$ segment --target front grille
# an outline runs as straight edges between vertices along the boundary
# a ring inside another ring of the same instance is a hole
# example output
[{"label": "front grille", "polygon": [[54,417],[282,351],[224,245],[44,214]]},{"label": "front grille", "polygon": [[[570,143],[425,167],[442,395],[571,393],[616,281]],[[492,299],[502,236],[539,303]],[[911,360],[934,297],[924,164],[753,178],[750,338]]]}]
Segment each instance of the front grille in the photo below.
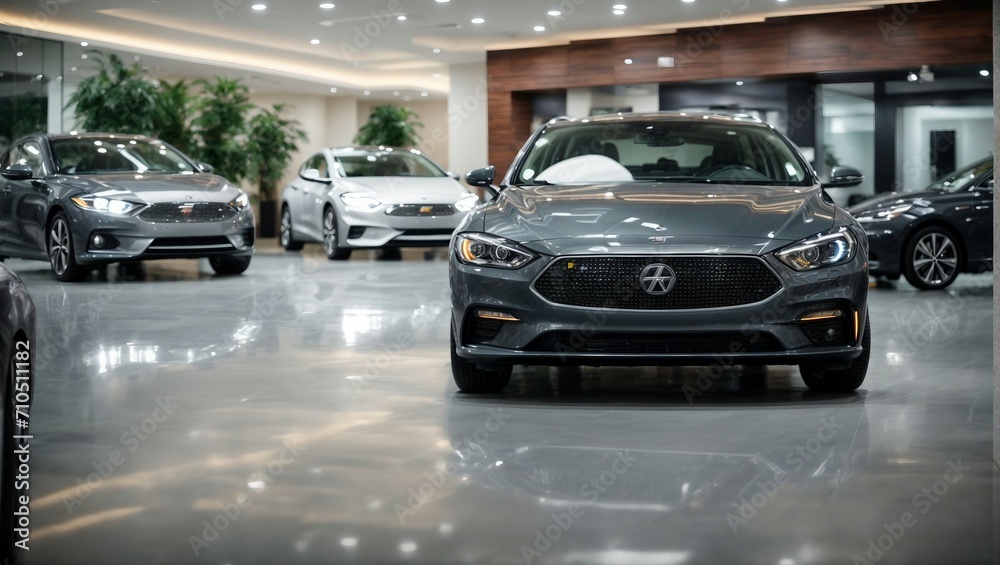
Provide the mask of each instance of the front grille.
[{"label": "front grille", "polygon": [[[781,290],[781,283],[761,259],[750,257],[603,257],[564,258],[555,260],[535,282],[534,287],[541,296],[553,303],[582,307],[641,310],[695,309],[729,307],[760,302]],[[640,287],[640,276],[645,267],[655,263],[661,263],[671,267],[675,273],[675,286],[666,294],[657,296],[648,294]]]},{"label": "front grille", "polygon": [[148,253],[174,253],[188,251],[218,251],[235,250],[228,238],[224,236],[210,236],[208,237],[168,238],[157,238],[150,244],[146,251]]},{"label": "front grille", "polygon": [[138,217],[150,222],[179,223],[210,222],[224,221],[236,215],[236,210],[227,204],[217,203],[160,203],[151,205],[140,213]]},{"label": "front grille", "polygon": [[452,229],[408,229],[410,230],[405,230],[399,235],[406,236],[451,236],[454,230]]},{"label": "front grille", "polygon": [[464,335],[464,342],[468,344],[487,344],[491,342],[501,330],[505,322],[498,320],[475,317],[471,317],[467,323]]},{"label": "front grille", "polygon": [[403,216],[407,217],[420,216],[440,216],[453,215],[455,212],[454,206],[447,204],[405,204],[392,206],[385,213],[392,216]]},{"label": "front grille", "polygon": [[600,332],[587,335],[581,332],[565,331],[556,331],[543,334],[531,342],[525,350],[537,352],[626,354],[730,354],[734,352],[776,352],[784,349],[771,333],[760,333],[750,336],[734,332],[653,333],[609,332]]}]

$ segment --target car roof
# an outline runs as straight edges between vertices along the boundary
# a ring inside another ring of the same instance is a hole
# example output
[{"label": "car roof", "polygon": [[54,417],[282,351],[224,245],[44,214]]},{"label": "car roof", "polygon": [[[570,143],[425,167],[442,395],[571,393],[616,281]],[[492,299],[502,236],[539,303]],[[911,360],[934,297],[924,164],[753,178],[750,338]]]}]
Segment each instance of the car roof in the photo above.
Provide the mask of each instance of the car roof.
[{"label": "car roof", "polygon": [[640,122],[644,123],[655,122],[669,123],[688,122],[705,122],[731,125],[735,123],[765,127],[772,127],[758,119],[746,114],[728,114],[712,112],[691,112],[666,111],[662,112],[636,113],[626,113],[622,112],[581,118],[559,117],[549,121],[548,125],[552,127],[564,127],[584,123],[595,123],[599,124]]},{"label": "car roof", "polygon": [[155,138],[143,135],[106,132],[68,132],[70,133],[52,134],[48,134],[46,137],[51,140],[74,139],[84,139],[105,138],[112,137],[133,140],[154,140]]},{"label": "car roof", "polygon": [[364,146],[347,146],[329,147],[328,149],[336,156],[345,156],[354,151],[367,151],[371,152],[386,151],[397,151],[405,153],[411,153],[419,155],[423,155],[420,151],[414,148],[404,148],[393,146],[373,146],[368,145]]}]

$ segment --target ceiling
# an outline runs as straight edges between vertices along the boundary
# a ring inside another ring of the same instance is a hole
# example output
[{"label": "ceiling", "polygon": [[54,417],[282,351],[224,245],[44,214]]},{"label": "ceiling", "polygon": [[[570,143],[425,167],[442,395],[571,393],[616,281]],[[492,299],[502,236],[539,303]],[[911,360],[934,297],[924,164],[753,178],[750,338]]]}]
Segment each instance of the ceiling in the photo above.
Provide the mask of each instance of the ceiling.
[{"label": "ceiling", "polygon": [[[114,50],[140,62],[159,78],[195,78],[221,75],[244,78],[257,91],[317,93],[363,96],[367,90],[373,98],[412,97],[444,98],[448,93],[450,65],[485,61],[486,50],[555,45],[575,40],[673,32],[679,28],[753,22],[772,17],[865,9],[898,3],[902,0],[515,0],[332,0],[333,7],[322,7],[319,0],[6,0],[0,8],[0,30],[31,36],[68,40],[66,55],[67,80],[94,67],[93,62],[81,58],[88,49]],[[620,15],[613,12],[617,3],[627,5]]]}]

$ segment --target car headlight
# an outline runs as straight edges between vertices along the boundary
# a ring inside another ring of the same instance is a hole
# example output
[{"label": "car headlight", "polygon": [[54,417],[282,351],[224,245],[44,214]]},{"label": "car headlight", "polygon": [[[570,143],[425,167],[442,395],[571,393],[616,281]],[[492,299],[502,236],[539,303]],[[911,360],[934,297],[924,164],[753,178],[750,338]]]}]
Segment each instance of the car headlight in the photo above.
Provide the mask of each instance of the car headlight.
[{"label": "car headlight", "polygon": [[842,264],[848,262],[853,259],[857,246],[857,240],[847,227],[842,227],[834,230],[815,235],[800,241],[775,253],[776,257],[791,268],[798,271],[805,271]]},{"label": "car headlight", "polygon": [[461,198],[454,206],[458,211],[465,212],[473,209],[476,205],[480,203],[479,198],[474,194],[470,193]]},{"label": "car headlight", "polygon": [[112,199],[90,195],[82,195],[84,196],[72,197],[71,201],[79,207],[84,209],[122,216],[129,215],[130,213],[143,206],[143,204],[117,199]]},{"label": "car headlight", "polygon": [[344,204],[353,209],[364,212],[371,212],[377,209],[381,206],[381,202],[371,197],[350,193],[340,194],[340,198]]},{"label": "car headlight", "polygon": [[238,211],[241,211],[250,205],[250,201],[248,195],[243,191],[239,189],[237,197],[232,200],[229,205]]},{"label": "car headlight", "polygon": [[454,243],[454,251],[459,261],[465,264],[510,269],[518,269],[537,259],[538,255],[522,247],[515,243],[502,238],[481,234],[466,233],[456,236]]},{"label": "car headlight", "polygon": [[915,206],[912,204],[902,204],[879,211],[870,211],[859,214],[856,218],[860,223],[871,222],[880,222],[893,220],[897,218],[912,209]]}]

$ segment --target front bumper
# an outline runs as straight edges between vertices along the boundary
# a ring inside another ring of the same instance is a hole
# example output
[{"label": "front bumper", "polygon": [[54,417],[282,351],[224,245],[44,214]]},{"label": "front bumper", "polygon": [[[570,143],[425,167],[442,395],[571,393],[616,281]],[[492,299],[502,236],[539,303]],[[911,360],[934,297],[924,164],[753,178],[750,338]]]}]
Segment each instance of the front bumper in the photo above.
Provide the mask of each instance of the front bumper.
[{"label": "front bumper", "polygon": [[449,245],[452,234],[469,212],[457,212],[451,215],[429,216],[390,216],[381,209],[372,213],[356,211],[343,207],[341,213],[340,245],[345,248],[358,249],[367,249],[387,247],[424,247]]},{"label": "front bumper", "polygon": [[[148,222],[136,216],[117,217],[68,206],[77,263],[94,265],[124,261],[181,258],[196,258],[218,256],[245,256],[254,254],[255,232],[255,218],[252,209],[248,207],[227,220],[215,222]],[[98,249],[93,246],[92,240],[95,235],[100,235],[106,240],[111,239],[111,247]]]},{"label": "front bumper", "polygon": [[[483,365],[506,364],[570,365],[659,365],[754,364],[790,365],[803,363],[845,365],[862,354],[861,337],[867,312],[868,273],[861,253],[848,264],[798,274],[770,256],[762,257],[780,281],[782,289],[764,301],[753,304],[721,308],[677,310],[623,310],[558,305],[543,299],[531,284],[554,257],[543,257],[518,271],[467,266],[452,257],[450,271],[456,351],[460,357]],[[816,343],[805,330],[816,329],[799,319],[806,314],[826,309],[841,309],[850,337],[830,344]],[[490,340],[471,330],[480,310],[508,313],[518,321],[499,321],[500,328]],[[691,340],[700,336],[716,336],[695,348],[670,346],[671,339]],[[593,337],[616,345],[602,351],[587,350]],[[551,335],[569,336],[552,346]],[[633,342],[641,344],[637,351],[628,350]],[[568,347],[564,344],[589,344],[583,348]]]},{"label": "front bumper", "polygon": [[874,276],[899,276],[902,271],[901,261],[903,252],[903,247],[907,234],[912,233],[911,225],[912,219],[902,216],[896,219],[882,222],[866,222],[862,224],[867,236],[869,247],[870,273]]}]

